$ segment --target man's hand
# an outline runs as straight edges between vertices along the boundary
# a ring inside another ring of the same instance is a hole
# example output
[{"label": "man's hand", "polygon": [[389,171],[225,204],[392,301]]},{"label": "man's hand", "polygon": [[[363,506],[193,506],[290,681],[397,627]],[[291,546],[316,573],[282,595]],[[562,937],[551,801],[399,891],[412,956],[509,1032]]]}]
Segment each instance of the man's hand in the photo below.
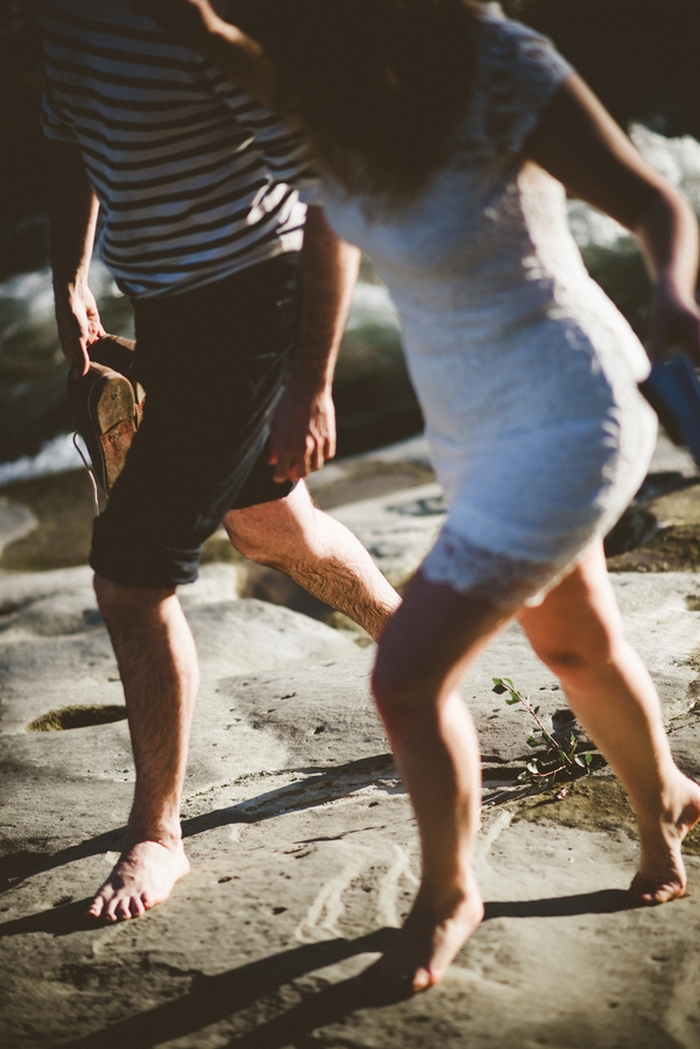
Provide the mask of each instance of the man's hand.
[{"label": "man's hand", "polygon": [[56,322],[62,350],[76,377],[86,374],[89,366],[89,347],[106,334],[101,322],[95,299],[88,287],[58,286],[54,284]]},{"label": "man's hand", "polygon": [[278,482],[289,480],[296,481],[321,468],[325,461],[334,457],[336,449],[335,411],[330,389],[315,394],[303,389],[292,380],[285,391],[276,411],[271,428],[271,448],[269,462],[275,466],[274,480]]},{"label": "man's hand", "polygon": [[335,412],[331,391],[334,368],[350,307],[359,265],[359,251],[337,238],[328,225],[320,207],[313,206],[308,209],[301,260],[301,333],[291,368],[291,377],[275,414],[271,430],[271,452],[269,462],[276,466],[274,477],[275,481],[298,480],[321,468],[325,461],[334,457],[336,450]]},{"label": "man's hand", "polygon": [[700,310],[694,300],[689,300],[677,292],[662,285],[656,287],[652,302],[649,350],[652,361],[661,361],[680,351],[686,353],[696,367],[700,367]]}]

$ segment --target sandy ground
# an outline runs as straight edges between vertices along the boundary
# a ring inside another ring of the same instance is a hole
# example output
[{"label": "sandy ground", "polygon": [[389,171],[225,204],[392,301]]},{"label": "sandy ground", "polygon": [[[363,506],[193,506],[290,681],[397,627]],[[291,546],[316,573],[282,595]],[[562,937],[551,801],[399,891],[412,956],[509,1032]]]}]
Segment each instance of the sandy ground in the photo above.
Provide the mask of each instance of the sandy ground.
[{"label": "sandy ground", "polygon": [[[118,853],[133,783],[133,767],[117,669],[92,595],[89,570],[61,555],[49,532],[54,505],[69,508],[81,480],[60,481],[33,482],[0,492],[0,531],[6,538],[0,576],[0,1043],[6,1049],[53,1047],[207,1049],[217,1047],[365,1049],[536,1049],[695,1049],[700,1046],[700,833],[688,840],[689,894],[662,909],[630,909],[625,891],[638,860],[634,822],[621,789],[606,768],[572,786],[566,794],[519,797],[517,778],[528,758],[529,715],[492,693],[492,677],[507,675],[538,702],[547,725],[559,725],[564,702],[555,679],[531,654],[517,628],[508,628],[487,650],[461,690],[476,719],[484,755],[484,812],[475,865],[487,902],[486,919],[458,956],[441,987],[407,1002],[381,1003],[352,981],[389,941],[409,908],[419,873],[413,816],[366,687],[373,651],[360,632],[330,627],[323,606],[297,610],[302,598],[278,579],[226,554],[221,536],[212,539],[200,581],[182,597],[201,651],[203,678],[182,815],[192,870],[167,903],[139,920],[106,928],[85,921],[85,905]],[[644,547],[611,558],[615,584],[632,642],[641,650],[657,683],[678,762],[700,777],[698,697],[700,582],[694,558],[673,560],[669,540],[700,535],[700,514],[694,466],[662,441],[644,504],[627,527],[649,537]],[[413,570],[441,520],[441,504],[419,441],[331,468],[314,483],[318,500],[357,531],[387,575],[398,583]],[[41,548],[54,554],[50,566],[37,555]],[[89,518],[89,489],[82,514]]]}]

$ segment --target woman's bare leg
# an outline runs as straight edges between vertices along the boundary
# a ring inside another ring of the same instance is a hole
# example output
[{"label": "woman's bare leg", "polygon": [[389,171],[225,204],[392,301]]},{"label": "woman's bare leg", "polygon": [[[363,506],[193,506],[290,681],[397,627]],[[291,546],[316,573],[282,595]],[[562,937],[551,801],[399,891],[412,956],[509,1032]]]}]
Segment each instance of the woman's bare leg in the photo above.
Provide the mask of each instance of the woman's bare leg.
[{"label": "woman's bare leg", "polygon": [[638,655],[624,639],[621,618],[607,572],[602,544],[596,544],[568,577],[548,595],[542,605],[521,610],[518,617],[537,655],[558,677],[574,714],[609,762],[629,794],[638,820],[641,846],[641,863],[630,890],[637,903],[662,903],[682,895],[687,881],[680,851],[683,838],[700,816],[700,788],[676,768],[663,726],[659,700],[651,678]]},{"label": "woman's bare leg", "polygon": [[[416,814],[421,839],[422,881],[414,906],[394,944],[375,967],[382,979],[418,991],[437,983],[483,915],[483,904],[469,865],[478,824],[480,785],[478,744],[469,713],[454,689],[472,661],[510,616],[490,603],[426,581],[419,572],[407,589],[403,604],[389,623],[381,639],[372,683],[375,697]],[[700,816],[700,788],[676,768],[663,727],[659,702],[648,672],[623,637],[621,622],[600,544],[588,552],[575,570],[538,607],[521,609],[517,615],[537,655],[558,675],[575,715],[600,748],[629,792],[639,823],[643,859],[630,891],[637,902],[658,903],[682,895],[686,881],[680,850],[682,839]]]},{"label": "woman's bare leg", "polygon": [[406,590],[404,601],[382,634],[372,683],[377,705],[389,735],[396,761],[414,808],[420,833],[422,858],[422,881],[414,906],[401,931],[375,969],[383,984],[416,992],[437,983],[469,935],[483,918],[483,903],[469,864],[478,826],[481,788],[479,751],[475,730],[466,706],[454,689],[473,659],[509,616],[486,602],[456,592],[446,585],[429,583],[419,572]]}]

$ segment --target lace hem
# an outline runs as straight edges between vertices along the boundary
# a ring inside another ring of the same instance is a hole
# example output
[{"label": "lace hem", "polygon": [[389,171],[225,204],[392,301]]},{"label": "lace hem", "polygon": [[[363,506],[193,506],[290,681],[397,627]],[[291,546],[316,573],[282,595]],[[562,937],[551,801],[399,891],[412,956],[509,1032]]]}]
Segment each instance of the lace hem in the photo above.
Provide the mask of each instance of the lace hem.
[{"label": "lace hem", "polygon": [[500,608],[511,609],[526,605],[538,605],[544,597],[575,565],[582,553],[559,561],[537,562],[518,559],[479,547],[445,525],[421,566],[421,573],[429,582],[445,584],[460,593],[470,592],[474,596],[488,600]]}]

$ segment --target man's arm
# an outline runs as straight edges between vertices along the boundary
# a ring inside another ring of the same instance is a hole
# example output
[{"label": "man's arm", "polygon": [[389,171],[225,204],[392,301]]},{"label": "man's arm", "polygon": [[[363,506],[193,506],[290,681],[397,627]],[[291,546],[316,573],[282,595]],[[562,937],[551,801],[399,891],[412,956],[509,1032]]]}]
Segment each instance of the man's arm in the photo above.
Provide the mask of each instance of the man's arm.
[{"label": "man's arm", "polygon": [[333,372],[350,308],[359,265],[360,253],[358,249],[338,239],[328,225],[320,207],[310,206],[307,215],[301,259],[302,310],[300,343],[292,365],[289,383],[275,415],[272,428],[270,462],[276,466],[275,481],[296,480],[322,467],[324,462],[335,455],[336,442],[335,415],[332,397]]},{"label": "man's arm", "polygon": [[573,74],[560,87],[543,113],[537,127],[526,143],[526,154],[565,185],[573,194],[603,211],[628,228],[640,241],[653,284],[653,294],[649,351],[652,359],[661,359],[671,350],[683,349],[700,365],[700,311],[695,301],[695,285],[698,267],[698,221],[686,201],[638,152],[583,81]]},{"label": "man's arm", "polygon": [[47,152],[49,168],[51,233],[51,257],[57,326],[63,353],[77,375],[86,374],[89,364],[88,347],[104,335],[95,300],[88,286],[88,273],[93,247],[99,205],[86,172],[80,148],[75,144],[47,138]]}]

